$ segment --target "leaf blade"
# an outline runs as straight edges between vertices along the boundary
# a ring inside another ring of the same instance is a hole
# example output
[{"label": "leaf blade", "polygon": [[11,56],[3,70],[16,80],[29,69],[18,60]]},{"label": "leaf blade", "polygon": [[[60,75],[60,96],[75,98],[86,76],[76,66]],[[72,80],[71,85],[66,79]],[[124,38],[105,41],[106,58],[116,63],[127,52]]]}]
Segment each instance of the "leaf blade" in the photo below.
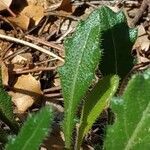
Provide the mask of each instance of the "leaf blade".
[{"label": "leaf blade", "polygon": [[39,145],[40,145],[45,136],[48,134],[49,128],[52,122],[53,118],[52,110],[48,107],[44,107],[46,108],[42,108],[39,113],[32,115],[29,117],[21,129],[21,130],[16,138],[12,138],[6,146],[6,150],[37,150]]},{"label": "leaf blade", "polygon": [[79,129],[77,141],[77,149],[79,149],[82,142],[83,137],[87,134],[89,130],[92,126],[95,121],[107,105],[110,101],[112,97],[115,93],[119,84],[119,77],[115,75],[111,75],[111,76],[104,77],[103,79],[98,82],[89,94],[88,94],[86,99],[85,100],[84,108],[83,108],[81,116]]},{"label": "leaf blade", "polygon": [[[83,97],[88,89],[89,85],[90,85],[92,80],[94,77],[94,72],[99,61],[101,52],[99,49],[100,41],[100,39],[99,14],[95,11],[94,11],[85,22],[81,22],[77,28],[77,30],[72,37],[66,40],[65,45],[66,52],[65,65],[59,69],[60,78],[61,82],[64,100],[65,114],[64,123],[63,128],[66,141],[66,148],[70,148],[72,131],[74,127],[75,122],[74,120],[75,116],[75,112],[80,101]],[[68,79],[69,76],[69,81]]]},{"label": "leaf blade", "polygon": [[105,144],[106,149],[121,149],[126,150],[133,149],[138,150],[143,149],[148,150],[150,146],[150,140],[149,127],[150,121],[149,116],[150,104],[149,100],[150,94],[150,70],[148,69],[143,73],[135,75],[132,78],[129,82],[127,87],[122,97],[120,98],[115,98],[112,102],[112,107],[114,111],[117,115],[117,119],[113,126],[108,128],[108,131]]}]

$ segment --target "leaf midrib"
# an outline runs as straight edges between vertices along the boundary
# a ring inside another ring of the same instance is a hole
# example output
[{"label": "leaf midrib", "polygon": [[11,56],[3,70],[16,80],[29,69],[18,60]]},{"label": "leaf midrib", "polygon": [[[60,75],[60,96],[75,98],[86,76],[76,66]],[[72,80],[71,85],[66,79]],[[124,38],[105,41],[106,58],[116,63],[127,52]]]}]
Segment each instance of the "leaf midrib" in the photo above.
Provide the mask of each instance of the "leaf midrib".
[{"label": "leaf midrib", "polygon": [[113,29],[110,24],[108,18],[109,17],[110,18],[109,14],[107,10],[106,11],[104,7],[104,10],[108,17],[107,17],[106,17],[110,31],[112,39],[114,50],[115,64],[115,73],[117,74],[118,71],[117,66],[118,62],[117,61],[117,51],[116,53],[117,49],[118,48],[116,48],[113,34],[113,32],[114,34]]},{"label": "leaf midrib", "polygon": [[[78,60],[78,65],[75,72],[77,72],[74,77],[72,87],[72,89],[70,93],[71,96],[69,101],[69,105],[70,107],[68,109],[68,113],[69,119],[72,113],[71,111],[73,106],[75,105],[73,105],[74,99],[73,101],[74,97],[75,92],[74,92],[77,79],[79,72],[80,65],[83,59],[82,59],[84,54],[84,50],[87,44],[86,44],[89,38],[89,36],[91,32],[91,30],[94,28],[90,28],[90,29],[88,33],[87,40],[86,38],[85,43],[82,49],[82,54],[79,61]],[[67,127],[70,128],[71,120],[70,118],[69,121],[67,123]],[[67,129],[68,132],[70,132],[70,129]]]}]

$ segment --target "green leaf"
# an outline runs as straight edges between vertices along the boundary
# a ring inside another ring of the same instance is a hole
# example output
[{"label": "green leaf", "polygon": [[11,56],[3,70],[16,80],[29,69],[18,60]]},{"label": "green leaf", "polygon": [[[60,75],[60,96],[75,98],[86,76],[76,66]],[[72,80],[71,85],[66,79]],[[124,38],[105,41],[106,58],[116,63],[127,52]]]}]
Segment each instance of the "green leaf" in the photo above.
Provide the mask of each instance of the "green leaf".
[{"label": "green leaf", "polygon": [[102,38],[101,48],[104,49],[104,54],[102,58],[103,60],[100,65],[100,69],[104,75],[115,74],[119,75],[120,78],[123,79],[131,69],[132,67],[133,62],[131,54],[131,50],[134,43],[136,39],[137,35],[137,30],[135,29],[130,29],[127,24],[126,19],[126,18],[123,12],[119,12],[117,13],[113,12],[110,8],[103,6],[105,7],[101,7],[101,8],[99,11],[101,19],[100,26],[101,26]]},{"label": "green leaf", "polygon": [[106,77],[105,77],[97,83],[90,93],[88,94],[86,100],[85,98],[85,102],[81,117],[79,129],[78,133],[77,144],[77,149],[80,149],[80,146],[82,142],[83,137],[87,134],[89,130],[92,126],[93,124],[110,101],[110,100],[115,93],[119,84],[119,77],[115,75],[111,75]]},{"label": "green leaf", "polygon": [[18,131],[18,126],[14,118],[13,111],[12,103],[11,98],[3,88],[2,83],[1,76],[0,78],[0,119],[3,121],[11,128],[12,132],[13,132],[17,133]]},{"label": "green leaf", "polygon": [[105,146],[106,150],[143,150],[149,150],[150,148],[150,68],[143,73],[140,73],[133,76],[131,80],[130,80],[122,97],[118,98],[114,98],[112,102],[112,109],[116,115],[116,120],[113,126],[108,127],[107,138],[106,136]]},{"label": "green leaf", "polygon": [[100,47],[100,26],[99,24],[100,20],[98,10],[95,10],[89,17],[86,21],[80,23],[77,28],[75,32],[71,37],[66,40],[65,41],[65,51],[66,53],[65,62],[64,66],[59,69],[60,78],[64,100],[64,105],[65,111],[63,127],[65,139],[65,144],[66,148],[70,148],[72,135],[73,130],[75,126],[75,116],[78,105],[88,89],[94,77],[94,73],[99,61],[100,61],[101,51],[99,47]]},{"label": "green leaf", "polygon": [[26,122],[24,124],[16,138],[12,138],[6,146],[6,150],[38,150],[39,147],[45,137],[47,136],[51,126],[53,120],[53,116],[52,109],[51,109],[48,107],[44,107],[36,114],[32,115],[28,117]]}]

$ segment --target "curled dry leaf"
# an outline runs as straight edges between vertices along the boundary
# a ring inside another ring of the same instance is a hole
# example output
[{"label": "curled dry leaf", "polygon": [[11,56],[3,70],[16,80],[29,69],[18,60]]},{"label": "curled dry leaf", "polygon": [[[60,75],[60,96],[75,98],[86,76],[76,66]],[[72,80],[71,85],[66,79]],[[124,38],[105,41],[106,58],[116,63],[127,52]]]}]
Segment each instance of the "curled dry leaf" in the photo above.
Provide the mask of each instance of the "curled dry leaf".
[{"label": "curled dry leaf", "polygon": [[12,0],[0,0],[0,11],[4,10],[10,7],[10,6],[12,2]]},{"label": "curled dry leaf", "polygon": [[31,74],[27,74],[29,75],[23,75],[19,77],[18,78],[18,79],[15,85],[14,86],[13,94],[11,91],[12,99],[17,108],[18,112],[25,112],[35,101],[39,100],[40,96],[41,96],[42,92],[40,88],[40,82],[35,79]]}]

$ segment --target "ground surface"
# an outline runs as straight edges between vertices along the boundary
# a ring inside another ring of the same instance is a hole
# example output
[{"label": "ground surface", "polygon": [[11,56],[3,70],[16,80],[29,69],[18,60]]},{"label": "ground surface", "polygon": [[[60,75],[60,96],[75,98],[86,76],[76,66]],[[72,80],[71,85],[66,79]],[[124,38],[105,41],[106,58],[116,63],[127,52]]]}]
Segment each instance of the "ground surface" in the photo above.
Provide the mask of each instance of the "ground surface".
[{"label": "ground surface", "polygon": [[[103,1],[97,0],[81,1],[75,0],[71,2],[68,0],[32,0],[22,1],[10,0],[10,3],[6,3],[5,0],[0,0],[0,59],[3,83],[6,89],[11,96],[14,104],[14,112],[21,121],[24,121],[28,113],[39,109],[45,103],[53,106],[57,114],[56,122],[58,122],[62,119],[63,111],[63,98],[61,92],[61,88],[57,68],[62,65],[63,65],[65,56],[63,42],[65,38],[73,33],[79,20],[84,20],[95,9],[103,5],[107,5],[117,12],[117,11],[122,10],[126,15],[129,27],[137,27],[139,32],[137,41],[136,42],[131,53],[136,57],[138,61],[136,67],[141,69],[149,67],[150,59],[150,0],[133,0]],[[63,136],[58,127],[52,132],[52,137],[47,139],[43,145],[42,149],[63,149]],[[86,138],[85,143],[87,149],[92,149],[92,145],[99,141],[103,142],[100,136],[100,129],[105,123],[107,119],[104,111],[104,117],[100,119],[101,123],[94,127]]]}]

